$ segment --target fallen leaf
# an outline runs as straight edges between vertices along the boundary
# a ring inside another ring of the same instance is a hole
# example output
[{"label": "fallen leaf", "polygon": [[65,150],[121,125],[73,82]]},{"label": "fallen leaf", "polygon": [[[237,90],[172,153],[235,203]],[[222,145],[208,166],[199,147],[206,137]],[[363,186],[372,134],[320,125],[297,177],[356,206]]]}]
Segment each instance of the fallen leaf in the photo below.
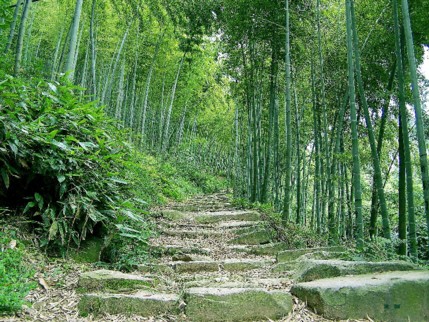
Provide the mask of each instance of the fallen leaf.
[{"label": "fallen leaf", "polygon": [[8,246],[8,248],[13,249],[15,249],[17,245],[17,241],[15,240],[11,240],[11,241]]},{"label": "fallen leaf", "polygon": [[41,285],[43,289],[48,290],[49,288],[49,287],[46,281],[41,277],[38,280],[38,281],[40,285],[40,287]]}]

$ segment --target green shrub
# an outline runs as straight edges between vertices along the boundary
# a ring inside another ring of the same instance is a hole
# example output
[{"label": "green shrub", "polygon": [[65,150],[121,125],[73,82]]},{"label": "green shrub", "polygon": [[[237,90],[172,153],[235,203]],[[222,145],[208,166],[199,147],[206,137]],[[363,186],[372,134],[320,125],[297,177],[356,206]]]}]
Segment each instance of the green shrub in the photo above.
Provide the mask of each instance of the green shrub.
[{"label": "green shrub", "polygon": [[142,221],[139,215],[143,201],[134,198],[131,185],[126,181],[126,162],[131,159],[132,151],[126,140],[127,136],[115,126],[117,122],[105,116],[103,109],[94,103],[80,103],[74,92],[79,89],[68,83],[49,83],[41,81],[24,82],[10,76],[0,81],[0,175],[0,202],[15,209],[19,209],[37,222],[35,229],[40,237],[40,246],[55,246],[63,251],[71,244],[78,245],[92,233],[105,234],[106,230],[114,228],[122,235],[131,236],[116,229],[116,225],[123,225],[130,221]]},{"label": "green shrub", "polygon": [[36,287],[36,283],[32,279],[35,271],[30,267],[26,263],[22,249],[23,245],[18,242],[16,246],[10,248],[11,242],[14,240],[4,233],[0,231],[0,315],[18,311],[24,303],[24,299],[30,290]]}]

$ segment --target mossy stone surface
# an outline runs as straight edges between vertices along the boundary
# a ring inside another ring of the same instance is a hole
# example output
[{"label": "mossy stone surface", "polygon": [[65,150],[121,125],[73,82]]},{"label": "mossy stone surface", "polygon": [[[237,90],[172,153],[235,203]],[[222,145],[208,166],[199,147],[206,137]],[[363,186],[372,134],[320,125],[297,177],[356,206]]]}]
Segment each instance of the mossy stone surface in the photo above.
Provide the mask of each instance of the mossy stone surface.
[{"label": "mossy stone surface", "polygon": [[278,242],[274,243],[270,243],[262,245],[233,245],[229,246],[230,249],[234,251],[242,253],[246,253],[256,255],[276,255],[280,252],[285,250],[288,246],[286,243],[282,242]]},{"label": "mossy stone surface", "polygon": [[296,281],[305,282],[311,281],[319,279],[350,275],[359,275],[378,272],[399,271],[403,271],[412,270],[417,268],[414,264],[402,261],[382,262],[349,261],[337,260],[306,260],[300,261],[296,268],[294,278]]},{"label": "mossy stone surface", "polygon": [[292,309],[292,298],[290,294],[283,292],[269,292],[262,289],[252,288],[191,288],[185,292],[185,301],[187,305],[185,311],[188,319],[192,321],[251,321],[271,319],[279,319],[287,315]]},{"label": "mossy stone surface", "polygon": [[100,261],[101,253],[105,243],[103,238],[92,238],[82,242],[80,249],[72,249],[69,251],[69,255],[72,259],[78,263],[95,263]]},{"label": "mossy stone surface", "polygon": [[117,271],[101,270],[82,273],[78,282],[78,292],[96,292],[103,291],[127,292],[140,289],[153,287],[156,283],[154,279],[152,278],[129,274],[125,274]]},{"label": "mossy stone surface", "polygon": [[228,259],[223,261],[222,265],[224,270],[226,271],[233,272],[245,271],[255,269],[266,267],[272,265],[272,262],[267,260],[249,259]]},{"label": "mossy stone surface", "polygon": [[196,216],[195,221],[202,224],[216,223],[228,221],[260,221],[260,216],[258,212],[252,211],[246,211],[226,211],[210,212]]},{"label": "mossy stone surface", "polygon": [[282,251],[277,254],[277,260],[279,263],[282,262],[291,261],[295,260],[301,256],[307,254],[316,252],[320,251],[331,252],[345,252],[346,248],[342,246],[335,246],[333,247],[325,247],[311,248],[295,249]]},{"label": "mossy stone surface", "polygon": [[188,273],[209,272],[214,272],[219,271],[220,267],[220,262],[214,261],[198,261],[186,262],[182,261],[184,262],[176,262],[172,263],[172,266],[176,273]]},{"label": "mossy stone surface", "polygon": [[92,313],[95,316],[107,314],[123,314],[128,316],[133,314],[148,317],[166,314],[177,314],[179,310],[178,307],[179,296],[174,294],[155,294],[142,291],[132,295],[122,294],[84,294],[81,298],[78,307],[80,316],[87,316]]},{"label": "mossy stone surface", "polygon": [[327,318],[332,319],[364,319],[369,318],[379,321],[401,322],[406,321],[429,321],[429,271],[402,271],[377,274],[371,274],[356,276],[341,277],[296,284],[290,292],[307,303],[313,310]]},{"label": "mossy stone surface", "polygon": [[269,231],[265,230],[260,229],[252,231],[242,234],[233,239],[228,242],[229,244],[246,245],[253,245],[268,244],[273,238],[272,234]]}]

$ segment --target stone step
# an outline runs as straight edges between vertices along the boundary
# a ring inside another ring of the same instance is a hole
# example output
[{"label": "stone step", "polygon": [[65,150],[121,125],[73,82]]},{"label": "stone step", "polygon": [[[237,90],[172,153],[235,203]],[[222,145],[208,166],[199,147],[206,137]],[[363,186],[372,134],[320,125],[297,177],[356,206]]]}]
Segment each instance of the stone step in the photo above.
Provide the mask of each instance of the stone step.
[{"label": "stone step", "polygon": [[319,279],[350,275],[358,275],[378,272],[399,271],[405,271],[417,269],[417,266],[411,263],[403,261],[381,262],[350,261],[336,260],[305,260],[298,263],[294,277],[295,280],[305,282]]},{"label": "stone step", "polygon": [[157,284],[156,280],[152,277],[147,277],[130,274],[125,274],[117,271],[101,270],[86,272],[81,274],[78,282],[78,286],[77,290],[80,292],[97,292],[101,291],[108,292],[127,292],[142,289],[147,289],[153,287]]},{"label": "stone step", "polygon": [[255,230],[241,235],[236,237],[228,242],[228,244],[249,245],[253,245],[268,244],[273,238],[273,234],[272,234],[268,231],[264,229],[258,229],[260,230]]},{"label": "stone step", "polygon": [[306,303],[316,312],[329,319],[337,320],[356,319],[365,319],[370,318],[374,320],[395,322],[410,321],[429,321],[429,271],[402,271],[377,274],[372,274],[349,277],[341,277],[296,284],[292,289],[292,293]]},{"label": "stone step", "polygon": [[185,311],[187,318],[192,321],[250,321],[272,319],[279,319],[289,314],[292,309],[292,298],[290,294],[285,292],[275,291],[269,292],[263,289],[251,288],[192,288],[185,291],[185,300],[186,304]]},{"label": "stone step", "polygon": [[259,221],[227,221],[225,222],[221,222],[215,226],[215,228],[226,229],[237,229],[250,228],[257,227],[263,224],[263,222]]},{"label": "stone step", "polygon": [[168,264],[178,273],[189,273],[210,272],[221,271],[236,272],[245,271],[267,267],[272,265],[274,262],[267,260],[241,259],[228,259],[221,261],[203,261],[181,262],[175,262]]},{"label": "stone step", "polygon": [[332,247],[327,247],[309,248],[286,250],[279,252],[277,256],[277,260],[279,263],[284,262],[296,260],[299,257],[303,255],[311,253],[320,251],[333,252],[344,252],[348,250],[345,247],[341,246],[334,246]]},{"label": "stone step", "polygon": [[197,280],[190,281],[185,283],[186,288],[198,287],[231,288],[263,288],[268,290],[279,289],[288,289],[292,283],[290,279],[286,278],[245,278],[236,276],[232,279],[223,276],[217,278]]},{"label": "stone step", "polygon": [[166,314],[177,314],[179,311],[179,296],[175,294],[159,294],[142,291],[132,294],[83,294],[78,305],[79,312],[81,316],[87,316],[90,314],[96,315],[108,314],[139,315],[145,317],[151,317]]},{"label": "stone step", "polygon": [[288,246],[286,243],[282,242],[278,242],[276,243],[272,243],[261,245],[237,245],[229,246],[229,250],[230,249],[237,252],[250,254],[257,255],[276,255],[280,252],[286,249]]},{"label": "stone step", "polygon": [[242,210],[236,210],[234,211],[225,211],[207,212],[196,216],[195,219],[196,222],[204,224],[209,223],[216,223],[228,221],[260,221],[260,214],[254,211]]},{"label": "stone step", "polygon": [[203,238],[220,237],[224,235],[224,232],[216,230],[211,230],[198,229],[194,230],[162,230],[161,233],[162,235],[169,236],[184,238],[194,239],[197,238]]},{"label": "stone step", "polygon": [[178,254],[191,254],[204,255],[209,256],[212,252],[210,249],[206,248],[192,247],[188,247],[177,245],[166,245],[164,246],[153,246],[151,251],[152,253],[159,254],[165,256],[172,256]]}]

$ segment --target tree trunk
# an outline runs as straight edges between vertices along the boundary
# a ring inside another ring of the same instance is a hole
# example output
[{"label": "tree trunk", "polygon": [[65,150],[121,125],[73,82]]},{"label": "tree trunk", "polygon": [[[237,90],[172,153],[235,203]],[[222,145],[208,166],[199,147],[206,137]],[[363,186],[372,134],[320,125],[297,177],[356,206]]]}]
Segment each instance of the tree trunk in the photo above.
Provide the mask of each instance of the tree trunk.
[{"label": "tree trunk", "polygon": [[74,75],[74,70],[75,66],[74,64],[77,45],[77,41],[80,21],[81,14],[82,8],[83,0],[77,0],[76,3],[73,21],[71,28],[69,47],[68,55],[67,56],[65,68],[64,72],[69,72],[69,78],[72,82]]}]

